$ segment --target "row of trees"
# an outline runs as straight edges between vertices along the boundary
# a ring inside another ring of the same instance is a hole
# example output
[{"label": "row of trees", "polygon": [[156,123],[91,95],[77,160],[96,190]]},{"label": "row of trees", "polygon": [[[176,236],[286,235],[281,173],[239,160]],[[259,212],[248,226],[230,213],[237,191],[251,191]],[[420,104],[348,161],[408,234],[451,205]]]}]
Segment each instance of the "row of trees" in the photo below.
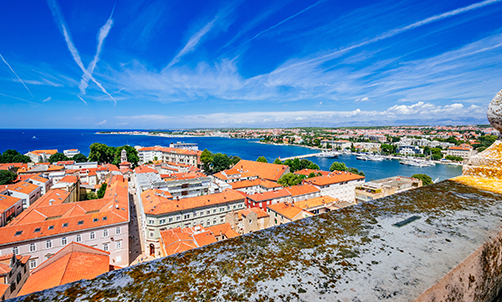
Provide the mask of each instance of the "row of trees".
[{"label": "row of trees", "polygon": [[333,162],[331,166],[330,167],[330,171],[346,171],[355,174],[363,176],[365,176],[365,174],[363,171],[359,171],[357,168],[349,167],[346,166],[345,163],[341,162]]},{"label": "row of trees", "polygon": [[232,166],[238,163],[242,159],[237,156],[229,156],[226,154],[219,153],[213,154],[205,148],[201,155],[200,159],[203,165],[203,168],[206,173],[211,174],[219,172],[228,169]]},{"label": "row of trees", "polygon": [[100,143],[93,143],[90,147],[90,152],[88,158],[89,161],[95,161],[101,164],[105,164],[105,163],[117,165],[121,163],[121,152],[125,149],[127,153],[127,160],[131,163],[133,168],[137,166],[139,161],[138,151],[132,146],[126,145],[119,147],[113,147]]},{"label": "row of trees", "polygon": [[31,162],[31,161],[30,157],[20,154],[18,151],[9,149],[10,150],[6,150],[3,154],[0,154],[0,163],[26,163]]},{"label": "row of trees", "polygon": [[49,157],[48,162],[52,163],[62,161],[66,161],[70,160],[74,161],[78,163],[82,162],[86,162],[88,161],[87,157],[83,154],[78,154],[70,158],[59,152],[54,154]]},{"label": "row of trees", "polygon": [[17,174],[9,170],[0,170],[0,185],[9,184],[13,182],[17,177]]}]

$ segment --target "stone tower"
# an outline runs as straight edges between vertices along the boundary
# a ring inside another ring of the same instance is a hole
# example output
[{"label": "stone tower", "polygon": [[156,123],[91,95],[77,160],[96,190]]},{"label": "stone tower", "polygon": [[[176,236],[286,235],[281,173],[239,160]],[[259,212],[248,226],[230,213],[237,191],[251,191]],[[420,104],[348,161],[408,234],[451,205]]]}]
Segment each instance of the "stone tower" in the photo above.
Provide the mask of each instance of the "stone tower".
[{"label": "stone tower", "polygon": [[121,152],[121,162],[127,162],[127,153],[125,149],[124,148]]}]

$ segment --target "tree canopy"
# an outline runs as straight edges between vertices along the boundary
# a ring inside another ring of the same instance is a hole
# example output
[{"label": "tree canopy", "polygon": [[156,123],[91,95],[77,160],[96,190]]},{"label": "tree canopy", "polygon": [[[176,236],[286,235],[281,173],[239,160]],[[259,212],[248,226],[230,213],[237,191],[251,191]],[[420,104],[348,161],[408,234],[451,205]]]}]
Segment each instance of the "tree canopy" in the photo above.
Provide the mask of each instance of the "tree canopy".
[{"label": "tree canopy", "polygon": [[48,162],[52,163],[62,161],[66,161],[70,159],[62,153],[58,153],[60,152],[54,154],[49,157]]},{"label": "tree canopy", "polygon": [[293,172],[304,169],[307,169],[320,170],[320,167],[316,164],[310,161],[311,160],[303,159],[301,160],[297,158],[292,159],[294,160],[289,159],[285,161],[284,162],[283,164],[287,165],[290,167],[290,171]]},{"label": "tree canopy", "polygon": [[422,185],[425,186],[433,183],[432,178],[429,176],[425,174],[415,174],[410,177],[422,180]]},{"label": "tree canopy", "polygon": [[93,143],[90,147],[90,152],[88,158],[89,161],[95,161],[101,164],[108,163],[118,165],[121,161],[121,153],[124,148],[127,154],[127,159],[135,168],[138,164],[139,160],[138,152],[133,146],[126,145],[119,147],[114,147],[108,146],[104,144],[98,143]]},{"label": "tree canopy", "polygon": [[0,170],[0,185],[8,184],[15,180],[17,178],[17,174],[9,170]]},{"label": "tree canopy", "polygon": [[282,161],[278,158],[276,158],[273,163],[274,164],[282,164]]},{"label": "tree canopy", "polygon": [[344,162],[333,162],[330,168],[330,171],[348,171],[348,169]]},{"label": "tree canopy", "polygon": [[101,199],[102,198],[103,198],[107,188],[107,183],[103,183],[100,188],[97,192],[97,197]]},{"label": "tree canopy", "polygon": [[210,166],[213,159],[212,156],[211,152],[206,149],[203,149],[205,150],[201,153],[200,160],[203,164],[203,169],[207,172],[211,171],[210,170]]},{"label": "tree canopy", "polygon": [[20,154],[18,151],[9,149],[4,152],[4,153],[0,155],[0,163],[26,163],[31,162],[31,161],[30,157]]},{"label": "tree canopy", "polygon": [[259,156],[261,157],[258,157],[257,162],[259,162],[268,163],[267,159],[263,156]]},{"label": "tree canopy", "polygon": [[203,164],[204,171],[207,173],[216,173],[228,169],[232,166],[238,163],[242,159],[237,156],[229,156],[226,154],[219,153],[213,154],[206,149],[202,152],[200,159]]},{"label": "tree canopy", "polygon": [[80,154],[80,153],[75,155],[70,159],[78,163],[87,162],[87,158],[84,154]]},{"label": "tree canopy", "polygon": [[111,164],[118,165],[121,163],[121,154],[122,150],[126,150],[127,157],[127,161],[131,163],[132,167],[136,167],[138,164],[139,160],[138,151],[133,147],[128,145],[124,145],[124,146],[113,148],[115,147],[108,147],[113,149],[114,158]]},{"label": "tree canopy", "polygon": [[305,177],[304,175],[297,175],[292,173],[288,173],[284,175],[276,182],[284,186],[294,186],[300,184]]}]

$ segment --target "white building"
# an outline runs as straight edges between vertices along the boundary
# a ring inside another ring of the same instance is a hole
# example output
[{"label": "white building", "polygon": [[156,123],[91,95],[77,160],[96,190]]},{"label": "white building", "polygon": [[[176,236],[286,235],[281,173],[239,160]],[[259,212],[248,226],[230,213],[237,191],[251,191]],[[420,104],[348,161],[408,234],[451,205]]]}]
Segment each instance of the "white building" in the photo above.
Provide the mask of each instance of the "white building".
[{"label": "white building", "polygon": [[32,204],[39,198],[41,197],[41,187],[35,185],[28,182],[20,182],[15,184],[7,186],[7,188],[0,189],[0,194],[11,196],[21,199],[23,204],[23,208],[26,209]]},{"label": "white building", "polygon": [[344,171],[335,171],[325,176],[321,176],[305,179],[304,182],[312,185],[321,190],[320,195],[325,196],[329,196],[337,199],[341,201],[345,201],[353,203],[355,202],[355,188],[359,185],[365,181],[365,177],[359,175]]},{"label": "white building", "polygon": [[78,149],[68,149],[63,151],[64,155],[70,158],[71,158],[76,155],[81,153],[80,152]]},{"label": "white building", "polygon": [[146,163],[150,161],[154,161],[158,160],[164,162],[169,162],[187,164],[194,166],[198,166],[199,162],[200,155],[200,151],[187,150],[183,149],[168,148],[166,147],[156,146],[154,147],[147,147],[138,149],[139,163],[141,164]]}]

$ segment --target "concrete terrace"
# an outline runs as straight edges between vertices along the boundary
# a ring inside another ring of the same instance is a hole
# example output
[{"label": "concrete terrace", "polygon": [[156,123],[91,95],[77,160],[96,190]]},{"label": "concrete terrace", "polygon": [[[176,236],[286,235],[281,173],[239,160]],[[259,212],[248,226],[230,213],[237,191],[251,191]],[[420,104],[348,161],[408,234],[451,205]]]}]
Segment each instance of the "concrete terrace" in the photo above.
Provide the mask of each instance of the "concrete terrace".
[{"label": "concrete terrace", "polygon": [[[462,176],[429,186],[257,232],[147,263],[104,274],[93,280],[73,283],[15,299],[15,301],[48,301],[97,300],[105,298],[111,301],[135,300],[150,301],[159,299],[197,301],[211,300],[218,301],[240,300],[261,301],[315,300],[336,301],[370,301],[389,300],[396,301],[431,300],[435,297],[440,301],[450,298],[485,301],[497,295],[501,279],[501,241],[499,231],[502,226],[502,182],[498,180]],[[460,269],[458,277],[454,274],[470,256],[476,259],[466,271]],[[392,225],[417,215],[419,219],[400,227]],[[439,283],[441,291],[433,290]],[[442,279],[448,275],[451,282]]]}]

